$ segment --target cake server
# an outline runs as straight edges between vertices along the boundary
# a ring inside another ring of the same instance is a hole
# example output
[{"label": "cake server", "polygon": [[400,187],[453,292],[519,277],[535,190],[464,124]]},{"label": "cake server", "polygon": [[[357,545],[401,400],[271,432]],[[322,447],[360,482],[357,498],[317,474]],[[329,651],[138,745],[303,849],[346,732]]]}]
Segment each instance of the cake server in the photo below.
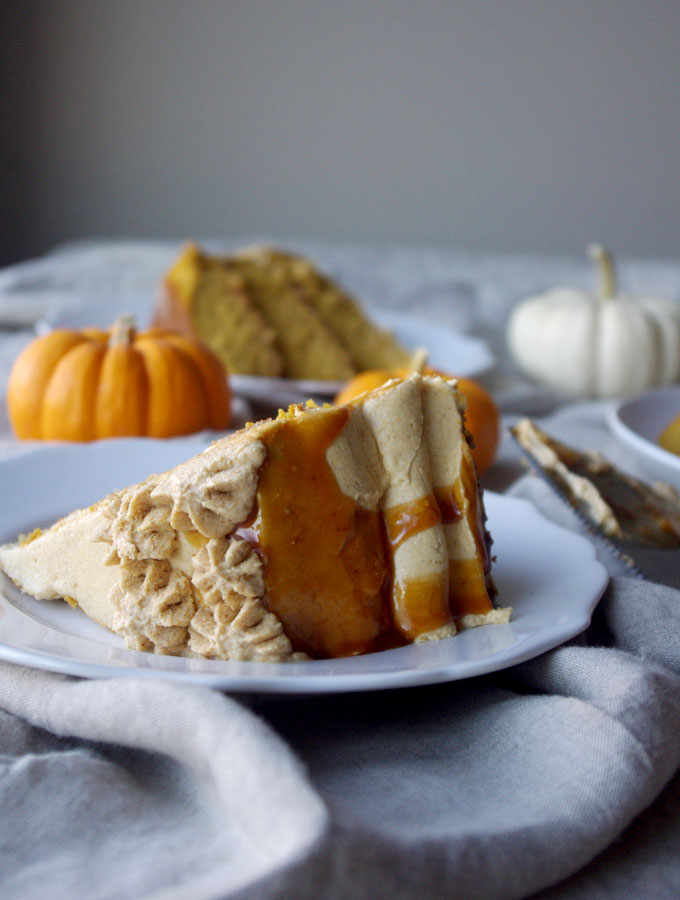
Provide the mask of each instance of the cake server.
[{"label": "cake server", "polygon": [[513,438],[532,469],[575,514],[588,532],[634,576],[680,589],[680,498],[670,486],[649,485],[618,470],[598,453],[578,451],[551,438],[526,418],[510,429]]}]

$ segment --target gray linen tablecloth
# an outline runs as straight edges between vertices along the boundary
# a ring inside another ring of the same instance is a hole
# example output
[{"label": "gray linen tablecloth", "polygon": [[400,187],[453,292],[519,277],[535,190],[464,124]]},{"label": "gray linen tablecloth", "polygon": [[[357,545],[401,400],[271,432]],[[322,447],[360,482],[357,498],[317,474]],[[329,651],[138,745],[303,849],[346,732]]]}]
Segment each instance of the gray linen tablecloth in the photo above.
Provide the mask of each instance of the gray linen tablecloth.
[{"label": "gray linen tablecloth", "polygon": [[[232,696],[186,684],[128,678],[88,681],[0,663],[0,896],[16,898],[334,898],[677,898],[680,894],[680,728],[680,597],[676,591],[629,577],[602,554],[613,576],[586,634],[523,665],[471,680],[416,689],[298,699]],[[544,425],[578,446],[597,446],[636,474],[636,464],[605,429],[603,403],[568,404],[523,382],[503,355],[503,326],[512,303],[529,291],[560,281],[587,284],[588,269],[575,261],[504,258],[429,251],[296,244],[348,284],[371,307],[418,308],[419,314],[484,335],[498,353],[499,365],[487,378],[503,405],[506,425],[526,409],[545,414]],[[131,291],[151,291],[177,245],[103,242],[71,247],[0,273],[0,317],[16,326],[54,308]],[[544,514],[572,530],[579,525],[533,476],[524,474],[512,443],[505,437],[498,462],[485,478],[486,486],[530,499]],[[680,264],[629,262],[621,269],[631,285],[680,297]],[[4,383],[13,357],[32,335],[21,330],[0,340],[0,374]],[[0,419],[0,454],[23,451]]]}]

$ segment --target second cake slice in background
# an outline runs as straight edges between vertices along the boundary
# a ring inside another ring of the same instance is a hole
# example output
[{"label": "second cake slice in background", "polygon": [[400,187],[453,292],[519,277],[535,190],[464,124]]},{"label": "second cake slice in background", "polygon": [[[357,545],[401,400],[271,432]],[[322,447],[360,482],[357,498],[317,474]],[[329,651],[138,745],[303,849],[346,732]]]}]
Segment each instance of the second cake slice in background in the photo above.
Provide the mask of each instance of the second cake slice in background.
[{"label": "second cake slice in background", "polygon": [[230,256],[211,256],[189,243],[163,278],[153,313],[153,324],[174,329],[200,339],[219,355],[229,370],[233,373],[333,381],[343,381],[359,371],[371,368],[397,368],[408,364],[409,354],[392,335],[373,324],[354,299],[302,257],[265,247],[252,247]]}]

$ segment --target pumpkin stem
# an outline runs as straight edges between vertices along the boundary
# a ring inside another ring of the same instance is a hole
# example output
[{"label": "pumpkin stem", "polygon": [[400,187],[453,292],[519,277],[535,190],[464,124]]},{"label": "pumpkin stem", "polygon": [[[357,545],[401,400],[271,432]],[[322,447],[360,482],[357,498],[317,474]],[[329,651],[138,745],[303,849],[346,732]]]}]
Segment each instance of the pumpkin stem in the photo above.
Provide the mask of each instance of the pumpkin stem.
[{"label": "pumpkin stem", "polygon": [[614,298],[617,288],[617,283],[614,261],[611,253],[599,244],[593,244],[588,247],[587,252],[590,259],[598,264],[600,278],[599,291],[601,298]]},{"label": "pumpkin stem", "polygon": [[134,316],[130,314],[126,314],[119,317],[111,328],[111,335],[109,341],[109,346],[113,346],[123,344],[128,345],[132,343],[134,338],[136,328],[136,324]]}]

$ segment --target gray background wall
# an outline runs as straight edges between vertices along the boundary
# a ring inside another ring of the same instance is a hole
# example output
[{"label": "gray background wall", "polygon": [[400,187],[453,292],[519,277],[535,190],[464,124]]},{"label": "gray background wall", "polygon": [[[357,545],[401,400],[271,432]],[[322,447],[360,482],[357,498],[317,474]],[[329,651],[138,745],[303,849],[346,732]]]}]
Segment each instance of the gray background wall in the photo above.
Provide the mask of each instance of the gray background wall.
[{"label": "gray background wall", "polygon": [[580,253],[595,238],[623,254],[679,256],[680,213],[680,2],[676,0],[324,0],[228,0],[224,2],[168,0],[4,0],[0,51],[3,103],[0,186],[3,263],[36,254],[63,240],[92,236],[190,237],[251,234],[498,250]]}]

